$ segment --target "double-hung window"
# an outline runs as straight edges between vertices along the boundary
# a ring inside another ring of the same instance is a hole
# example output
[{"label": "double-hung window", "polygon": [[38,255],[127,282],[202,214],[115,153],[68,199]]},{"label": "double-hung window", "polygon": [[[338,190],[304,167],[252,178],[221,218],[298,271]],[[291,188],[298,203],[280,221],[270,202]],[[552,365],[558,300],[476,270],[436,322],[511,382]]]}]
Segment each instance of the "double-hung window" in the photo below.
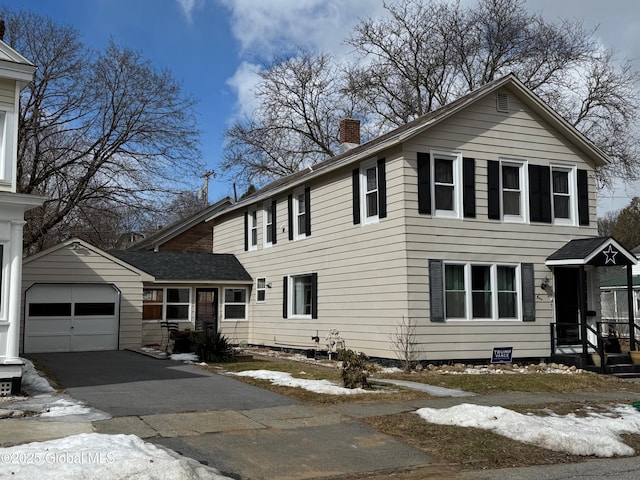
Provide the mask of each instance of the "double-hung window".
[{"label": "double-hung window", "polygon": [[375,160],[362,165],[361,170],[361,185],[362,199],[361,203],[363,223],[376,223],[379,219],[379,213],[378,209],[379,203],[378,178],[378,169]]},{"label": "double-hung window", "polygon": [[432,203],[434,207],[434,212],[436,216],[461,217],[461,175],[460,171],[461,167],[461,160],[460,155],[444,153],[431,153],[432,179],[433,179],[432,190]]},{"label": "double-hung window", "polygon": [[166,319],[174,321],[189,321],[190,295],[190,288],[166,288]]},{"label": "double-hung window", "polygon": [[525,171],[524,162],[516,161],[506,161],[502,160],[500,166],[501,196],[502,217],[504,221],[519,222],[523,222],[527,221],[526,209],[527,201]]},{"label": "double-hung window", "polygon": [[576,197],[574,185],[575,185],[575,176],[574,169],[570,167],[551,166],[551,182],[553,223],[571,225],[575,224],[575,211]]},{"label": "double-hung window", "polygon": [[293,199],[293,215],[294,239],[306,238],[307,234],[306,228],[307,224],[307,210],[306,197],[304,189],[299,189],[294,192]]},{"label": "double-hung window", "polygon": [[521,318],[521,313],[519,309],[521,293],[519,270],[519,265],[483,264],[467,263],[469,264],[447,263],[444,267],[445,318],[452,320],[517,320]]},{"label": "double-hung window", "polygon": [[224,319],[236,321],[247,319],[247,288],[224,288]]},{"label": "double-hung window", "polygon": [[249,226],[249,250],[257,250],[258,234],[257,211],[255,208],[251,210],[250,209],[248,219],[249,223],[248,228]]},{"label": "double-hung window", "polygon": [[11,183],[11,173],[12,165],[6,165],[6,161],[12,157],[5,153],[8,147],[7,142],[7,112],[0,109],[0,184],[5,183]]},{"label": "double-hung window", "polygon": [[260,277],[256,279],[256,301],[261,303],[265,301],[266,299],[266,278],[262,277]]},{"label": "double-hung window", "polygon": [[263,234],[265,247],[269,247],[273,245],[275,236],[274,213],[274,203],[270,201],[265,202],[263,209],[264,227],[264,232]]}]

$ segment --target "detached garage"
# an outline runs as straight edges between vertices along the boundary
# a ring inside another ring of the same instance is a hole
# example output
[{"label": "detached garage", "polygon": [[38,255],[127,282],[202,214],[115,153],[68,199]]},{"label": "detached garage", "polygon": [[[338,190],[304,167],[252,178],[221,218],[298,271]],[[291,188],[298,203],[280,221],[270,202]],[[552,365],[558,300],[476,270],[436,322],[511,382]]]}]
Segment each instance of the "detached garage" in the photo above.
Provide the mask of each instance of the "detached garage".
[{"label": "detached garage", "polygon": [[142,340],[142,326],[141,321],[143,282],[154,280],[151,276],[91,245],[78,239],[72,239],[28,258],[23,261],[23,280],[21,344],[23,353],[111,350],[140,347]]},{"label": "detached garage", "polygon": [[27,289],[25,299],[24,353],[108,350],[117,350],[119,342],[118,336],[119,328],[120,290],[113,284],[90,284],[84,285],[62,284],[40,284],[36,283]]}]

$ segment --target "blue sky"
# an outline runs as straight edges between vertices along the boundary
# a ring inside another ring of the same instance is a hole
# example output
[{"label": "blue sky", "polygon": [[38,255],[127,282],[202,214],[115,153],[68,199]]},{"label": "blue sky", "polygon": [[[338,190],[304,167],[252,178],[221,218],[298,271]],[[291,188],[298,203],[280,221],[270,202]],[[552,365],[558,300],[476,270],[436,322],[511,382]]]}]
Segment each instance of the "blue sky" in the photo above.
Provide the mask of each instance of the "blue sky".
[{"label": "blue sky", "polygon": [[[203,132],[202,149],[207,168],[215,170],[222,156],[224,131],[238,112],[252,105],[251,87],[255,84],[257,66],[292,45],[304,45],[330,52],[339,57],[349,53],[342,42],[358,19],[365,16],[379,16],[383,11],[382,0],[11,0],[7,5],[48,16],[57,22],[70,25],[79,31],[85,43],[97,49],[104,48],[111,36],[123,46],[139,50],[159,68],[168,68],[182,84],[185,92],[200,100],[197,109],[198,121]],[[526,6],[552,19],[569,18],[582,20],[587,27],[600,26],[597,35],[603,45],[617,49],[621,55],[635,60],[636,67],[640,69],[640,2],[633,0],[527,0]],[[624,207],[632,196],[640,194],[640,183],[626,187],[621,185],[613,192],[600,192],[599,213]],[[210,200],[214,201],[226,195],[232,195],[232,179],[215,178],[210,185]]]}]

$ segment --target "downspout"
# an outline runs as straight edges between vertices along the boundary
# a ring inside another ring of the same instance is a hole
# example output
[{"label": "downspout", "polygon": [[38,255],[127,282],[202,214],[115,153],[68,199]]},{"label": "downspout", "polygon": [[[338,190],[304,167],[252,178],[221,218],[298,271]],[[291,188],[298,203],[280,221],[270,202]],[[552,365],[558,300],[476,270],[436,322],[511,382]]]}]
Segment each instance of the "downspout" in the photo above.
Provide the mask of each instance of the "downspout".
[{"label": "downspout", "polygon": [[632,266],[630,263],[627,267],[627,286],[628,308],[629,326],[630,346],[630,350],[633,351],[635,350],[635,331],[634,310],[633,287]]}]

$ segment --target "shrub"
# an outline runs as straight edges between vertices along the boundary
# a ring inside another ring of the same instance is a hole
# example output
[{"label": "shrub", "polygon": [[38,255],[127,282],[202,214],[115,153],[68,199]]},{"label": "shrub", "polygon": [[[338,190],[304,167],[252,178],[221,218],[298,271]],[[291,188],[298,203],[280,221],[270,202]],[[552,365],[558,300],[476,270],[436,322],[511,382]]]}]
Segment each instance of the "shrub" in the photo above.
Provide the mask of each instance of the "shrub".
[{"label": "shrub", "polygon": [[343,349],[338,351],[338,359],[343,362],[341,374],[344,386],[347,388],[371,388],[367,378],[369,368],[368,357],[362,353],[357,353],[350,349]]},{"label": "shrub", "polygon": [[214,330],[208,330],[201,332],[194,333],[195,352],[201,361],[206,362],[222,362],[233,361],[235,354],[233,347],[229,342],[225,336]]}]

